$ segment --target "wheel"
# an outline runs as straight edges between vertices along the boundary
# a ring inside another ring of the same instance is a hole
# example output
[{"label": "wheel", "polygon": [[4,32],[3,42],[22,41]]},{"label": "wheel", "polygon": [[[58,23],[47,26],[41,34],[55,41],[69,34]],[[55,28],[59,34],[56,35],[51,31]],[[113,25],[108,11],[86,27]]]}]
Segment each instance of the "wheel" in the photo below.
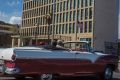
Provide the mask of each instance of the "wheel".
[{"label": "wheel", "polygon": [[109,66],[107,66],[104,71],[101,77],[102,79],[103,80],[112,80],[113,72],[112,68]]},{"label": "wheel", "polygon": [[41,80],[54,80],[53,77],[53,75],[51,74],[42,74],[41,76]]},{"label": "wheel", "polygon": [[54,76],[52,75],[54,74],[44,74],[40,75],[39,77],[39,75],[35,77],[34,76],[34,80],[55,80]]}]

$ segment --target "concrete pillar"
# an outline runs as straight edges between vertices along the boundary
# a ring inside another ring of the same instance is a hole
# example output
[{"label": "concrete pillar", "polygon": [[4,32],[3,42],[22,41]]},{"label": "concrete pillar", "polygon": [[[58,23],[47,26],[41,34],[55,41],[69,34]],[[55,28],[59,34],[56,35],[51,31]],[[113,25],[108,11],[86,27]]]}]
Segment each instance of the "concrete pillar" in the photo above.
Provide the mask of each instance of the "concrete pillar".
[{"label": "concrete pillar", "polygon": [[30,39],[29,44],[29,46],[32,46],[32,39]]},{"label": "concrete pillar", "polygon": [[20,45],[21,43],[21,41],[19,37],[18,40],[18,47],[22,46]]},{"label": "concrete pillar", "polygon": [[12,38],[12,47],[14,47],[15,40],[16,39]]}]

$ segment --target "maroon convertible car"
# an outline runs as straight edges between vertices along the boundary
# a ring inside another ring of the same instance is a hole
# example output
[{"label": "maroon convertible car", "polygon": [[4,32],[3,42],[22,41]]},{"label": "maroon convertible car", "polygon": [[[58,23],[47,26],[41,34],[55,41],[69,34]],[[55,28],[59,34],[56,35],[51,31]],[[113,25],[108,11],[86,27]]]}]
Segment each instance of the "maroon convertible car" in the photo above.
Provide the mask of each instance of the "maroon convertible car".
[{"label": "maroon convertible car", "polygon": [[112,79],[113,71],[115,71],[117,69],[118,65],[118,56],[114,55],[101,53],[99,52],[95,52],[89,47],[88,43],[84,42],[66,42],[65,44],[64,42],[64,47],[23,47],[12,48],[0,49],[0,76],[13,76],[20,79],[29,76],[27,77],[32,77],[38,80],[38,79],[45,80],[52,80],[56,78],[57,77],[65,76],[69,77],[86,76],[90,76],[94,75],[98,76],[103,80],[110,80]]}]

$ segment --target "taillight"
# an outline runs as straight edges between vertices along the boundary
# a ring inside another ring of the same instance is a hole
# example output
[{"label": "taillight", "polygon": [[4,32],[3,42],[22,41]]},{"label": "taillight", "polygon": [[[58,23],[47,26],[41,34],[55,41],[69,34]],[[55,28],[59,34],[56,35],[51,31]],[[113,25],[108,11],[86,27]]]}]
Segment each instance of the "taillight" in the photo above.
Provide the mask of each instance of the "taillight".
[{"label": "taillight", "polygon": [[5,61],[5,66],[9,68],[14,68],[15,67],[15,63],[12,61]]}]

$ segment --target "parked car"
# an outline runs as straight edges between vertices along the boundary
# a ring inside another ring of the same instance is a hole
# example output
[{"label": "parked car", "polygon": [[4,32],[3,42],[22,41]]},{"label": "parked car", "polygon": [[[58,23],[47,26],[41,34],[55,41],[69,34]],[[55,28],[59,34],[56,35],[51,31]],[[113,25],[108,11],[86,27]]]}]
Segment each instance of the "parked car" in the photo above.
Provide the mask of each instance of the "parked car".
[{"label": "parked car", "polygon": [[[112,79],[113,71],[115,71],[117,69],[118,65],[118,56],[114,55],[106,54],[92,51],[90,47],[86,44],[89,44],[85,42],[72,42],[76,44],[70,45],[68,43],[70,42],[68,42],[64,43],[64,46],[60,47],[51,46],[39,47],[20,47],[14,48],[0,49],[0,72],[1,72],[0,76],[13,76],[17,78],[23,78],[27,76],[33,77],[34,78],[38,80],[40,79],[43,80],[52,80],[56,78],[54,77],[69,76],[75,77],[80,76],[91,76],[95,75],[99,76],[103,80],[110,80]],[[75,50],[76,48],[80,50]],[[83,50],[79,48],[84,48]],[[72,49],[73,47],[74,49],[74,50]],[[71,49],[70,48],[71,45]]]}]

